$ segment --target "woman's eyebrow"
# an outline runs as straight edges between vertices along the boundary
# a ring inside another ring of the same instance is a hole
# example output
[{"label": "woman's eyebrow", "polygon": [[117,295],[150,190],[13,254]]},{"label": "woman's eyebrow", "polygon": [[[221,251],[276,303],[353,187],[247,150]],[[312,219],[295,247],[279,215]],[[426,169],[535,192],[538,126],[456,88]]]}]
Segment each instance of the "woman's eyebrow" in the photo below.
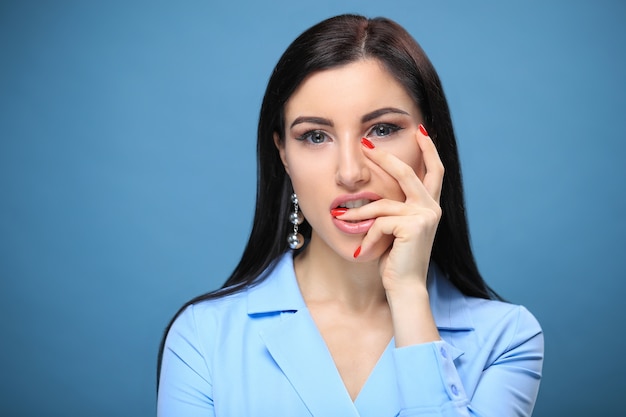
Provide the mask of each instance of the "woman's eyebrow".
[{"label": "woman's eyebrow", "polygon": [[[389,113],[393,113],[405,115],[410,115],[409,113],[403,110],[397,108],[389,107],[385,107],[366,114],[361,118],[361,122],[364,123],[368,122],[381,116]],[[319,117],[307,116],[302,116],[297,118],[291,123],[290,128],[293,128],[296,124],[306,123],[317,124],[326,126],[333,127],[333,123],[331,120]]]},{"label": "woman's eyebrow", "polygon": [[333,127],[333,123],[329,120],[324,118],[318,117],[311,117],[301,116],[303,117],[298,117],[294,120],[290,126],[290,128],[292,128],[296,125],[302,123],[309,123],[323,125]]},{"label": "woman's eyebrow", "polygon": [[403,110],[397,108],[389,107],[385,107],[387,108],[382,108],[366,114],[361,118],[361,122],[364,123],[368,122],[381,116],[390,113],[395,113],[405,115],[410,115],[409,113]]}]

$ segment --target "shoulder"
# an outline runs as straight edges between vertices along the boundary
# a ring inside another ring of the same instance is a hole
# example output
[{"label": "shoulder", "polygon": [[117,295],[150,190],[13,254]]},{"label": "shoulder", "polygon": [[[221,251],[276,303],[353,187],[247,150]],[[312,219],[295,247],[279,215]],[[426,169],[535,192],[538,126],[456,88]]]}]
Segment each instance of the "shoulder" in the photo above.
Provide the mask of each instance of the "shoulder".
[{"label": "shoulder", "polygon": [[471,337],[463,343],[469,357],[480,358],[479,362],[487,366],[512,360],[525,363],[529,368],[540,370],[544,352],[544,338],[541,326],[535,316],[525,306],[502,301],[465,296],[461,294],[466,304],[466,311]]},{"label": "shoulder", "polygon": [[475,331],[483,339],[488,339],[490,334],[499,329],[501,335],[509,339],[508,344],[515,344],[515,338],[521,341],[533,338],[535,336],[542,334],[542,329],[540,324],[536,318],[525,306],[496,300],[490,300],[464,296],[466,299],[469,310]]},{"label": "shoulder", "polygon": [[245,292],[218,298],[200,301],[185,307],[176,317],[169,328],[165,340],[163,358],[164,364],[168,363],[166,358],[172,355],[193,367],[198,373],[209,375],[213,360],[216,355],[219,341],[224,339],[228,334],[229,329],[240,328],[245,320]]},{"label": "shoulder", "polygon": [[195,332],[202,331],[215,332],[228,317],[233,315],[240,316],[246,312],[247,289],[240,292],[224,296],[219,296],[205,300],[199,301],[190,305],[183,309],[173,322],[170,332],[175,331]]},{"label": "shoulder", "polygon": [[428,287],[431,298],[431,306],[436,320],[441,327],[453,329],[472,329],[478,332],[489,332],[497,328],[505,327],[509,329],[526,330],[532,332],[541,332],[541,328],[537,320],[531,312],[523,306],[503,301],[474,297],[463,294],[441,271],[438,267],[434,266],[430,272]]},{"label": "shoulder", "polygon": [[206,299],[193,303],[180,312],[172,324],[170,332],[183,331],[191,336],[192,331],[201,340],[211,340],[226,335],[235,333],[239,330],[245,331],[248,322],[253,318],[258,321],[259,317],[274,316],[282,311],[289,310],[297,310],[304,305],[298,290],[293,269],[293,264],[291,254],[286,254],[278,259],[274,264],[260,275],[260,279],[253,284],[238,291],[221,295],[217,292]]},{"label": "shoulder", "polygon": [[489,351],[493,355],[501,355],[522,347],[542,356],[543,348],[543,332],[540,324],[533,314],[524,306],[498,300],[477,298],[463,294],[439,271],[434,269],[428,291],[431,295],[431,306],[438,327],[442,336],[465,350],[472,350]]}]

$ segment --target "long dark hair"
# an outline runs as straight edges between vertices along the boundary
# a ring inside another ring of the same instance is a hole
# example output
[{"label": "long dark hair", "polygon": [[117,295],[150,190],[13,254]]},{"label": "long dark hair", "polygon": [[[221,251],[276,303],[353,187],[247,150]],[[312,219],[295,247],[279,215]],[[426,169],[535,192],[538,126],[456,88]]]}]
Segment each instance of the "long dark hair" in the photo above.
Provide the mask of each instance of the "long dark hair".
[{"label": "long dark hair", "polygon": [[[173,321],[188,306],[195,303],[235,293],[261,282],[267,275],[263,271],[271,270],[275,261],[288,250],[287,237],[291,224],[287,222],[292,188],[273,140],[274,132],[284,141],[284,105],[295,90],[307,76],[315,72],[347,64],[364,58],[377,59],[402,84],[418,105],[424,118],[424,124],[433,139],[445,168],[445,173],[441,197],[442,215],[432,250],[432,258],[455,286],[466,295],[488,299],[500,297],[485,283],[479,272],[471,248],[465,210],[462,182],[456,142],[449,110],[439,77],[423,50],[405,29],[387,18],[368,19],[357,15],[341,15],[322,21],[301,34],[287,49],[278,62],[270,78],[263,100],[259,116],[257,149],[258,173],[256,208],[252,231],[240,261],[221,289],[196,297],[185,304],[174,317],[167,328],[160,347],[157,374],[157,382],[166,335]],[[312,228],[304,221],[299,230],[308,240]]]}]

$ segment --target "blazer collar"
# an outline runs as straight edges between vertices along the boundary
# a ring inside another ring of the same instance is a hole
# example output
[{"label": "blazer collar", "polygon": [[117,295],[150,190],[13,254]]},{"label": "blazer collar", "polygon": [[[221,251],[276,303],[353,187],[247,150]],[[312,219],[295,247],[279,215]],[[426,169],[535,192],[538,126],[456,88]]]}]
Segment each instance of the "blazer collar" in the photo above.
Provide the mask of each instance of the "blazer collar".
[{"label": "blazer collar", "polygon": [[474,330],[474,326],[470,312],[467,297],[458,290],[449,280],[434,262],[430,264],[427,286],[430,300],[431,310],[437,326],[439,330],[449,330],[453,331]]},{"label": "blazer collar", "polygon": [[[263,274],[270,274],[266,279],[248,291],[248,314],[252,315],[290,311],[294,312],[307,307],[302,296],[295,276],[292,252],[286,252]],[[430,265],[427,285],[430,299],[431,308],[437,327],[441,330],[473,330],[474,328],[467,299],[448,279],[435,263]]]},{"label": "blazer collar", "polygon": [[251,315],[291,311],[296,311],[307,308],[300,291],[295,275],[293,260],[293,253],[287,252],[277,259],[263,274],[263,276],[268,275],[265,280],[248,290],[248,314]]}]

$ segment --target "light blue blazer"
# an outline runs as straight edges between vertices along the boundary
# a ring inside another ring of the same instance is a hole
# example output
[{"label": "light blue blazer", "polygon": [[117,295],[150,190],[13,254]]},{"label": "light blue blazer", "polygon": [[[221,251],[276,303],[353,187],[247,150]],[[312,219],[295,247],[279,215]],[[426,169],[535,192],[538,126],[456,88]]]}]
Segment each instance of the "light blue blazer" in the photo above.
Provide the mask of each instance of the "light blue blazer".
[{"label": "light blue blazer", "polygon": [[306,416],[329,417],[456,416],[506,417],[531,416],[540,381],[543,357],[543,334],[535,318],[523,307],[496,301],[468,297],[459,292],[435,266],[429,271],[428,288],[432,310],[442,341],[396,349],[391,340],[355,401],[351,400],[322,337],[313,321],[299,290],[294,273],[292,254],[286,253],[264,282],[243,292],[190,306],[175,321],[168,334],[163,356],[158,397],[158,417],[220,416],[247,417],[293,417]]}]

